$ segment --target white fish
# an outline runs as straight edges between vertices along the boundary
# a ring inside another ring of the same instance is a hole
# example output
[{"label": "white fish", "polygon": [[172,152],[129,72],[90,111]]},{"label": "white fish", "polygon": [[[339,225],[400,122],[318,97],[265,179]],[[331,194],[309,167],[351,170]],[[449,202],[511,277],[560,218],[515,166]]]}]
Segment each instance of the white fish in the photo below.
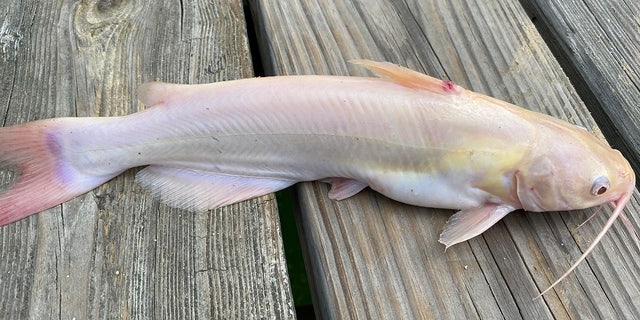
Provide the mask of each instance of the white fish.
[{"label": "white fish", "polygon": [[363,60],[357,61],[382,77],[294,76],[257,78],[198,85],[182,85],[159,83],[144,84],[139,91],[140,100],[152,108],[128,116],[104,118],[54,118],[0,129],[0,163],[16,171],[16,182],[0,196],[0,224],[6,224],[59,204],[97,187],[131,167],[147,166],[136,175],[139,182],[168,205],[193,210],[210,209],[280,190],[300,181],[323,180],[332,184],[329,196],[338,200],[350,197],[367,186],[393,199],[414,205],[461,210],[447,222],[439,241],[448,247],[480,234],[510,212],[519,209],[537,212],[580,209],[611,203],[616,209],[595,240],[563,278],[585,258],[622,212],[635,188],[635,175],[626,159],[618,152],[580,128],[552,117],[523,109],[487,96],[465,90],[449,81],[443,81],[391,64]]}]

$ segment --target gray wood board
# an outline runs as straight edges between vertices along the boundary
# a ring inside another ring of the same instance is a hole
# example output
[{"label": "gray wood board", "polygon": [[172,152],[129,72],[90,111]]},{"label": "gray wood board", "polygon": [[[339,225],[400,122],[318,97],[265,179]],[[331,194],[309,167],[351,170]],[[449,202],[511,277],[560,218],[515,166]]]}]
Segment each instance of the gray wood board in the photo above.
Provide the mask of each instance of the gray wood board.
[{"label": "gray wood board", "polygon": [[592,111],[594,117],[607,137],[613,137],[609,141],[633,161],[635,172],[640,171],[640,7],[639,1],[619,0],[599,1],[595,0],[574,2],[555,0],[539,0],[535,1],[522,1],[523,5],[545,37],[587,105]]},{"label": "gray wood board", "polygon": [[[298,188],[301,208],[299,220],[314,288],[316,312],[321,318],[431,318],[484,318],[533,319],[632,318],[640,314],[640,302],[636,298],[640,290],[640,255],[623,224],[617,222],[586,262],[542,299],[531,300],[565,271],[589,244],[605,221],[609,208],[578,230],[578,225],[593,213],[593,209],[559,213],[513,213],[479,237],[451,248],[445,253],[437,238],[452,211],[413,207],[395,202],[368,190],[338,203],[327,198],[327,184],[303,183]],[[434,76],[452,80],[465,87],[581,125],[601,136],[592,117],[520,4],[510,0],[488,1],[333,1],[329,0],[283,1],[254,0],[250,2],[258,33],[265,70],[271,74],[337,74],[370,75],[361,68],[347,63],[348,59],[363,58],[391,61]],[[634,226],[638,225],[638,191],[626,211]]]},{"label": "gray wood board", "polygon": [[[64,204],[0,229],[0,313],[4,319],[184,319],[289,319],[295,317],[282,246],[278,214],[274,196],[270,195],[210,212],[194,213],[176,210],[160,204],[134,183],[135,170],[130,170],[99,188]],[[45,118],[65,116],[112,116],[129,114],[144,108],[133,94],[140,83],[151,80],[186,83],[212,82],[252,76],[242,1],[220,1],[145,1],[3,1],[0,7],[0,110],[4,126]]]}]

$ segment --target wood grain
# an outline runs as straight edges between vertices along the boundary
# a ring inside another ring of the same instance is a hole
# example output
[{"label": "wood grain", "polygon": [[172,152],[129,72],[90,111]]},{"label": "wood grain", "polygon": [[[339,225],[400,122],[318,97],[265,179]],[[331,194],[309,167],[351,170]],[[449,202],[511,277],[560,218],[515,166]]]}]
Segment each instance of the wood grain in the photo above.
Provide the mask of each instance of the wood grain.
[{"label": "wood grain", "polygon": [[564,1],[539,0],[522,2],[525,8],[545,37],[564,68],[604,132],[611,138],[610,142],[633,160],[635,172],[640,171],[640,82],[640,4],[636,1],[617,0],[613,1],[582,1],[570,4]]},{"label": "wood grain", "polygon": [[[287,276],[276,204],[272,195],[206,213],[190,213],[169,208],[151,199],[148,194],[134,183],[135,170],[131,170],[95,190],[59,206],[0,229],[0,314],[7,319],[193,319],[289,319],[295,317]],[[0,111],[4,125],[58,116],[109,116],[129,114],[143,108],[133,93],[140,83],[151,80],[186,83],[212,82],[252,76],[252,67],[248,49],[244,15],[241,1],[50,1],[5,1],[0,8]]]},{"label": "wood grain", "polygon": [[[542,299],[532,299],[565,271],[578,257],[604,223],[606,215],[602,213],[580,229],[576,228],[593,210],[558,213],[513,213],[481,236],[443,252],[443,247],[437,243],[438,235],[452,211],[417,208],[397,203],[368,190],[338,203],[327,198],[327,186],[320,183],[305,183],[298,186],[301,210],[299,218],[315,293],[316,314],[322,318],[414,318],[437,319],[481,318],[534,319],[632,318],[640,314],[640,303],[637,298],[640,288],[640,254],[621,223],[616,224],[599,246],[575,272]],[[351,1],[314,0],[279,2],[256,0],[250,2],[258,30],[265,69],[274,74],[340,74],[367,75],[365,71],[346,62],[350,59],[365,58],[395,62],[440,78],[450,79],[465,87],[579,124],[601,135],[593,119],[519,2],[511,0],[487,1]],[[627,210],[634,225],[638,225],[638,191]]]}]

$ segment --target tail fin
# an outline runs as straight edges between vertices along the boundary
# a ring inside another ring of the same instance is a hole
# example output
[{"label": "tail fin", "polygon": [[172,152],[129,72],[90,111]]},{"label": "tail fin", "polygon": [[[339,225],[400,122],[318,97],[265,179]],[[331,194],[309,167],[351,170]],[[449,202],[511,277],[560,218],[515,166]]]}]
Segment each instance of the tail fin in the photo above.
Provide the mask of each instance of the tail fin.
[{"label": "tail fin", "polygon": [[60,124],[54,120],[44,120],[0,129],[0,180],[11,180],[8,185],[0,185],[0,226],[19,220],[30,215],[58,205],[92,189],[110,179],[111,177],[92,178],[88,179],[77,174],[68,162],[64,159],[60,144],[53,132]]}]

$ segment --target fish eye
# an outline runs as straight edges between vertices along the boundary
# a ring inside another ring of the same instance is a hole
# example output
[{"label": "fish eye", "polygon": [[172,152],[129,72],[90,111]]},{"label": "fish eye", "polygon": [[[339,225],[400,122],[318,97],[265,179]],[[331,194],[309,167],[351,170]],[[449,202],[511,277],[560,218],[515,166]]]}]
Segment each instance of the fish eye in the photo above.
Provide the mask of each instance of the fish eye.
[{"label": "fish eye", "polygon": [[603,176],[600,176],[594,180],[591,190],[591,194],[595,196],[601,195],[605,193],[609,188],[610,187],[610,183],[607,177]]}]

